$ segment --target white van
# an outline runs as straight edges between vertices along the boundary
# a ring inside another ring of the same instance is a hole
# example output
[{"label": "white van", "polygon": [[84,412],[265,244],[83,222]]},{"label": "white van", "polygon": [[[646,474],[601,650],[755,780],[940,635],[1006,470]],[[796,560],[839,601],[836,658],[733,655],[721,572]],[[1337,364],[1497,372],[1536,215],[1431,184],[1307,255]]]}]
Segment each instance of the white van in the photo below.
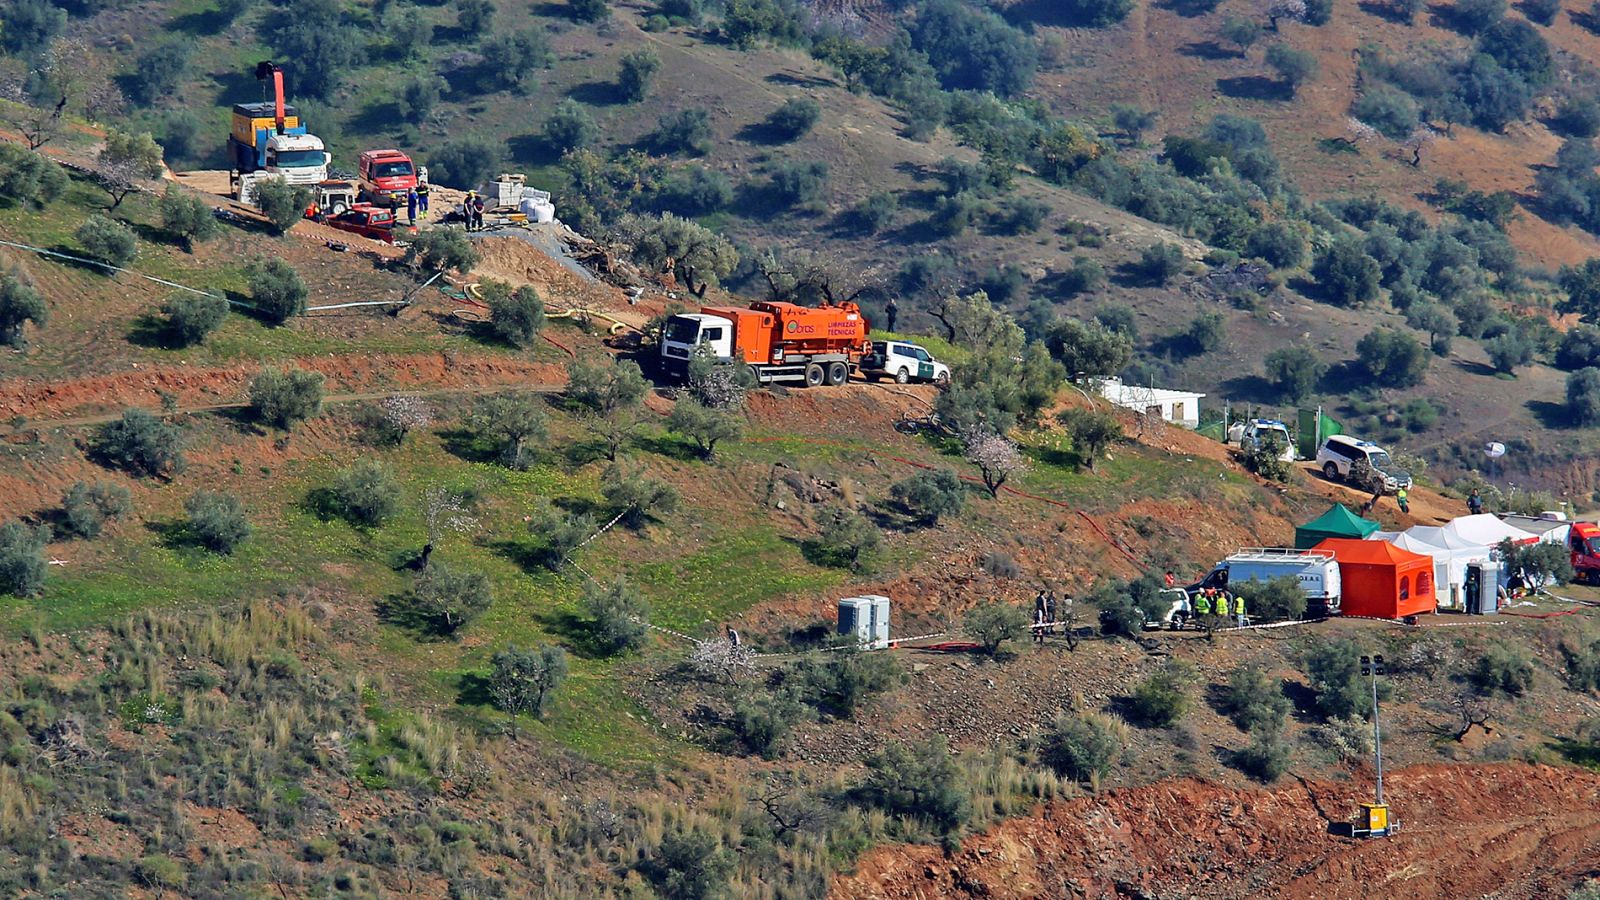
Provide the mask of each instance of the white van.
[{"label": "white van", "polygon": [[1283,577],[1295,577],[1308,597],[1307,617],[1334,615],[1339,612],[1342,587],[1339,565],[1330,551],[1275,548],[1246,548],[1220,561],[1204,578],[1186,588],[1192,598],[1196,592],[1208,588],[1229,588],[1251,580],[1269,581]]}]

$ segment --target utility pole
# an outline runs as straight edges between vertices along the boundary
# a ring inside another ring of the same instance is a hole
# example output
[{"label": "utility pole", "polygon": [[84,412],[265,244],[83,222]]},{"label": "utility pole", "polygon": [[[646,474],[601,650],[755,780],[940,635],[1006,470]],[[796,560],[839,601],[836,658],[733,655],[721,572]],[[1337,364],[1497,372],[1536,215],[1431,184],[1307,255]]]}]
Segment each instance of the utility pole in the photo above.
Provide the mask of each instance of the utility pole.
[{"label": "utility pole", "polygon": [[1377,677],[1387,673],[1382,655],[1360,657],[1361,675],[1369,677],[1371,685],[1376,775],[1375,803],[1361,803],[1361,814],[1351,828],[1354,837],[1388,837],[1398,829],[1398,822],[1391,821],[1388,807],[1384,800],[1383,767],[1379,699]]}]

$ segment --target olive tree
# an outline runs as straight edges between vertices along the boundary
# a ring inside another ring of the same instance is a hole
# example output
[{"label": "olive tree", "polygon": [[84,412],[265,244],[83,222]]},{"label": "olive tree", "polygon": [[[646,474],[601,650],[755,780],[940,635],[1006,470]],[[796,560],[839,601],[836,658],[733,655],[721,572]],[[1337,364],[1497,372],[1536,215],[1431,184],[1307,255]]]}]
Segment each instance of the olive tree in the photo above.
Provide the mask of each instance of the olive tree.
[{"label": "olive tree", "polygon": [[695,222],[666,212],[658,216],[625,215],[618,226],[618,233],[630,247],[633,258],[659,272],[672,273],[695,297],[704,297],[707,289],[732,273],[739,261],[739,253],[728,240]]},{"label": "olive tree", "polygon": [[299,422],[317,415],[321,411],[324,391],[324,377],[321,373],[297,369],[286,370],[269,367],[263,369],[251,382],[248,390],[251,409],[258,420],[285,431],[291,430]]},{"label": "olive tree", "polygon": [[43,326],[48,320],[48,308],[42,296],[23,272],[0,264],[0,346],[19,347],[25,343],[25,326],[30,322],[37,326]]},{"label": "olive tree", "polygon": [[549,644],[524,650],[512,645],[492,656],[488,690],[497,707],[513,715],[530,712],[535,718],[542,718],[554,693],[566,679],[568,672],[567,653],[561,647]]}]

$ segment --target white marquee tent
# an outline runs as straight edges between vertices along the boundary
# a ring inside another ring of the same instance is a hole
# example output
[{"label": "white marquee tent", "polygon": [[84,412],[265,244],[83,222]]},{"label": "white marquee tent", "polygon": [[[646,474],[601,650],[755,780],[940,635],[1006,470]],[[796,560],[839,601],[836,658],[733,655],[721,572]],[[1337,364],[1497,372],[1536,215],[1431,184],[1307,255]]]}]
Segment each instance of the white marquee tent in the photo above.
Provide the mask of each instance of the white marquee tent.
[{"label": "white marquee tent", "polygon": [[1391,542],[1402,548],[1434,559],[1436,591],[1441,607],[1458,608],[1462,605],[1468,564],[1489,560],[1493,547],[1468,543],[1445,528],[1419,525],[1402,532],[1379,532],[1373,537]]},{"label": "white marquee tent", "polygon": [[1439,529],[1466,544],[1491,547],[1498,545],[1501,541],[1508,538],[1516,544],[1538,540],[1539,536],[1509,524],[1490,513],[1458,517]]}]

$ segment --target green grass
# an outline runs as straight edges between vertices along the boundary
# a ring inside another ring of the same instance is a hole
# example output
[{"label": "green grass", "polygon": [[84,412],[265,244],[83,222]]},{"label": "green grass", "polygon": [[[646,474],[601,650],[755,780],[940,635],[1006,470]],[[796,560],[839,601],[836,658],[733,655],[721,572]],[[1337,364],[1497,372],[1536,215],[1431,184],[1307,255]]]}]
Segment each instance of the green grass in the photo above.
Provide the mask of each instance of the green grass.
[{"label": "green grass", "polygon": [[709,523],[702,525],[704,548],[682,557],[642,563],[627,567],[628,577],[638,585],[653,605],[655,623],[694,633],[722,621],[762,601],[792,593],[823,591],[845,580],[845,572],[813,566],[801,556],[798,542],[781,534],[773,527],[765,524],[713,528]]},{"label": "green grass", "polygon": [[[369,605],[404,590],[409,576],[402,567],[426,542],[419,504],[424,486],[440,484],[481,496],[480,524],[473,536],[446,536],[434,559],[487,574],[496,598],[494,606],[455,640],[425,640],[396,626],[380,624],[370,637],[408,703],[423,701],[450,709],[481,727],[503,727],[506,718],[466,690],[503,646],[564,642],[577,618],[582,576],[574,569],[560,574],[521,566],[501,545],[529,539],[523,516],[541,498],[598,503],[597,464],[572,469],[554,452],[525,472],[460,459],[437,434],[419,434],[398,449],[358,451],[389,463],[401,485],[402,509],[382,526],[366,529],[319,517],[307,497],[327,485],[357,453],[298,458],[269,471],[238,465],[228,481],[250,509],[254,535],[228,557],[184,545],[172,535],[182,513],[151,513],[153,527],[130,523],[114,529],[81,563],[51,569],[43,598],[0,601],[10,632],[20,635],[31,629],[72,630],[107,624],[142,608],[215,606],[315,585],[340,605]],[[798,543],[770,525],[694,524],[693,513],[682,513],[640,536],[617,527],[579,552],[576,560],[599,579],[625,573],[650,600],[657,623],[695,633],[764,601],[799,592],[823,592],[845,579],[845,573],[813,566],[802,557]],[[518,729],[608,765],[648,764],[681,752],[621,690],[617,660],[572,656],[570,677],[543,722],[523,717]],[[201,418],[191,427],[192,453],[223,461],[237,457],[236,444],[253,440],[219,419]],[[363,780],[376,785],[387,781],[375,766],[394,750],[385,737],[362,763]],[[192,473],[164,490],[165,509],[202,485]],[[405,719],[374,712],[381,729],[397,732]],[[551,429],[560,436],[572,423],[554,415]],[[684,649],[662,643],[661,651],[676,654]]]},{"label": "green grass", "polygon": [[1250,491],[1252,484],[1240,474],[1212,461],[1181,458],[1139,445],[1123,443],[1112,447],[1109,458],[1099,459],[1095,473],[1081,466],[1068,441],[1057,434],[1023,447],[1031,462],[1029,470],[1011,484],[1019,489],[1089,509],[1113,508],[1135,497],[1191,497],[1195,490],[1214,486],[1230,495]]}]

